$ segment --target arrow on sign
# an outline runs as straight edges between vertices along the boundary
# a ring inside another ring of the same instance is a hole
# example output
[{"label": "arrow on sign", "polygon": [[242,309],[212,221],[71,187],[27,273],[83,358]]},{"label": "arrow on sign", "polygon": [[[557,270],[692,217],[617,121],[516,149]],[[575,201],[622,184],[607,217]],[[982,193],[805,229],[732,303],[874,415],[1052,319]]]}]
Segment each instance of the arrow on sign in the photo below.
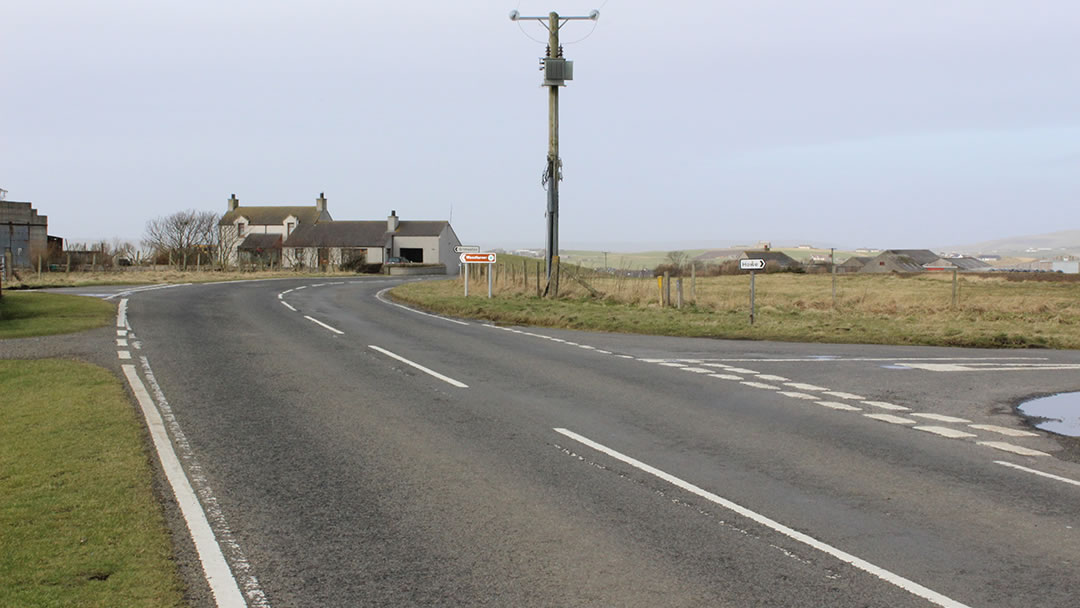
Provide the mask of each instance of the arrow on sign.
[{"label": "arrow on sign", "polygon": [[740,259],[740,269],[745,270],[760,270],[765,268],[766,264],[765,259]]},{"label": "arrow on sign", "polygon": [[462,263],[496,263],[496,254],[492,253],[463,253],[458,257]]},{"label": "arrow on sign", "polygon": [[480,246],[469,246],[459,245],[454,248],[456,253],[480,253]]}]

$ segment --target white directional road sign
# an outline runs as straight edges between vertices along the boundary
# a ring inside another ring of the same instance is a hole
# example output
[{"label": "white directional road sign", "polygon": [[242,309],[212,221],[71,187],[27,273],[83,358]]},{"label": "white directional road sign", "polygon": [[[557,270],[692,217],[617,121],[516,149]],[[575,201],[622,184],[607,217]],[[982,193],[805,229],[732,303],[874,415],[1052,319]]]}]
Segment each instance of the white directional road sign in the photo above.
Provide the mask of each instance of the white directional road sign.
[{"label": "white directional road sign", "polygon": [[460,245],[455,247],[455,253],[480,253],[480,246],[468,246]]},{"label": "white directional road sign", "polygon": [[765,260],[761,259],[740,259],[740,269],[745,270],[760,270],[765,268],[766,264]]},{"label": "white directional road sign", "polygon": [[474,263],[481,263],[490,264],[496,262],[496,253],[462,253],[459,257],[460,261],[467,264]]}]

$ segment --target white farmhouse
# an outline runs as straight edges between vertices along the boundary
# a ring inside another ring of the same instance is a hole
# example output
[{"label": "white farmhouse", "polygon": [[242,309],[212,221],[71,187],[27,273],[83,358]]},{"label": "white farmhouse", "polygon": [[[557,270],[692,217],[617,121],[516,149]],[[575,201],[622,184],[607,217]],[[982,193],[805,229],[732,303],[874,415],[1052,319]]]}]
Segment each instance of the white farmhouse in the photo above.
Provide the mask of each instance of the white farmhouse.
[{"label": "white farmhouse", "polygon": [[223,260],[229,265],[259,259],[277,262],[280,258],[281,243],[299,227],[333,220],[327,209],[327,200],[321,192],[314,206],[241,206],[234,193],[228,201],[228,210],[219,222],[220,243],[224,253]]}]

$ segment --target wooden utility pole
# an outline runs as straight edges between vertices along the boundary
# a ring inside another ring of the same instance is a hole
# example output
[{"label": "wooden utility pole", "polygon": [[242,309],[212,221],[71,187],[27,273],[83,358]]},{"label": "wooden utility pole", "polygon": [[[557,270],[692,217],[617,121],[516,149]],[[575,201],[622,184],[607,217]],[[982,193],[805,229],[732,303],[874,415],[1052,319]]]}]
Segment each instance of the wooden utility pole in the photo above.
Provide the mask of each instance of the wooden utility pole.
[{"label": "wooden utility pole", "polygon": [[559,40],[559,31],[569,20],[598,20],[599,11],[594,10],[587,16],[561,16],[553,11],[545,17],[522,16],[516,9],[509,14],[512,21],[527,20],[540,22],[548,31],[548,44],[545,57],[541,59],[541,69],[544,73],[543,86],[549,87],[549,140],[547,162],[543,182],[547,189],[547,207],[546,268],[549,285],[552,277],[553,264],[559,253],[558,223],[559,203],[558,184],[561,179],[561,160],[559,156],[558,128],[559,124],[559,88],[565,85],[565,81],[573,79],[572,62],[565,60]]}]

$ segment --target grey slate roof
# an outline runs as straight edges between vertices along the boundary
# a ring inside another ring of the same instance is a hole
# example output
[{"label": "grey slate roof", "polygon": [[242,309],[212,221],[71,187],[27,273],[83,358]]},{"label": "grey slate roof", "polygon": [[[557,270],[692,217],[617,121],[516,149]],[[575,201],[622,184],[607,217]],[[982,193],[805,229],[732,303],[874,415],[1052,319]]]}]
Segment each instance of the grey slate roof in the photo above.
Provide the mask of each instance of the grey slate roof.
[{"label": "grey slate roof", "polygon": [[784,253],[779,251],[763,251],[745,250],[742,257],[748,259],[762,259],[767,262],[773,262],[784,268],[799,265],[798,261]]},{"label": "grey slate roof", "polygon": [[330,221],[313,224],[300,224],[285,242],[283,247],[385,247],[390,236],[414,237],[421,236],[438,237],[449,223],[445,221],[400,221],[397,232],[391,233],[387,232],[387,221]]},{"label": "grey slate roof", "polygon": [[883,252],[879,257],[889,254],[906,257],[912,259],[920,265],[926,264],[934,262],[941,257],[930,250],[922,249],[903,250],[897,249],[890,249]]},{"label": "grey slate roof", "polygon": [[289,216],[295,216],[300,224],[313,224],[317,222],[333,220],[328,211],[320,211],[314,206],[240,206],[233,210],[227,211],[219,222],[219,226],[231,225],[240,217],[246,218],[251,225],[282,225]]}]

